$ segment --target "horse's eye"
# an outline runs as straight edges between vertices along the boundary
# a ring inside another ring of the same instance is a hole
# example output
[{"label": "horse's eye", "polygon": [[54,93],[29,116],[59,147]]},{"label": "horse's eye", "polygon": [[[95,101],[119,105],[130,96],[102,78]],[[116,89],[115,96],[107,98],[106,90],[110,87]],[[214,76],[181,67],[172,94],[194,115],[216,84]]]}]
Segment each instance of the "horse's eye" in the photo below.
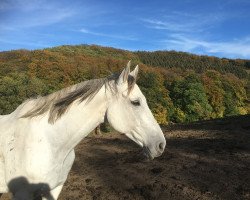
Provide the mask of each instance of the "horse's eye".
[{"label": "horse's eye", "polygon": [[135,106],[140,106],[140,101],[139,100],[135,100],[130,102]]}]

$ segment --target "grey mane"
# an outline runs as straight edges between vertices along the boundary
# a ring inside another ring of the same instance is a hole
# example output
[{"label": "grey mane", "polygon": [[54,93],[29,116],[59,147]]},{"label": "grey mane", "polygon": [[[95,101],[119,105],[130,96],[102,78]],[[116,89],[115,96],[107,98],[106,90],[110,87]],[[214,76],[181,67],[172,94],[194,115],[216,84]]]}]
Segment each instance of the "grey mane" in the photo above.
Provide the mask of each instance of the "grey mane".
[{"label": "grey mane", "polygon": [[[119,77],[119,74],[114,74],[106,78],[89,80],[90,81],[85,81],[67,88],[61,90],[46,96],[35,99],[33,99],[34,105],[32,109],[22,116],[22,118],[30,118],[41,115],[49,111],[49,117],[48,122],[52,124],[57,120],[64,114],[65,114],[70,107],[74,101],[78,100],[80,103],[87,99],[87,102],[91,101],[103,86],[105,86],[105,90],[108,88],[114,93],[118,92],[117,91],[116,83]],[[131,90],[135,82],[132,76],[129,76],[128,83],[129,88],[128,93]]]}]

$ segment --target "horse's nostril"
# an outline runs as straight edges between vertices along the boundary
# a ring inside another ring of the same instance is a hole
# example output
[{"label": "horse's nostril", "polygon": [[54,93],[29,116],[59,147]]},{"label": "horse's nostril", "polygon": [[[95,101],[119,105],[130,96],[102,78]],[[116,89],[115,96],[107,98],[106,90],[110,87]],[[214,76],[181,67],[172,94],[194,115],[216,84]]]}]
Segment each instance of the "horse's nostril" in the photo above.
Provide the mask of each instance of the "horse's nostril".
[{"label": "horse's nostril", "polygon": [[164,150],[164,143],[160,142],[159,145],[159,149],[162,153]]}]

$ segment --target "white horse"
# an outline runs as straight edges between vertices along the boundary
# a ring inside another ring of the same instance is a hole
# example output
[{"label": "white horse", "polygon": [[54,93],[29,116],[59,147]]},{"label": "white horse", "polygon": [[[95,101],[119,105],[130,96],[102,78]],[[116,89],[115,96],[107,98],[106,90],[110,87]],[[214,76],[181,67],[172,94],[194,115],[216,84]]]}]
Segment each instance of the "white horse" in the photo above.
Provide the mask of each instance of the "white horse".
[{"label": "white horse", "polygon": [[0,193],[4,193],[9,191],[13,193],[13,199],[24,200],[34,199],[36,193],[43,193],[43,199],[57,199],[66,180],[75,158],[74,147],[84,138],[101,123],[106,119],[114,129],[124,134],[143,148],[146,154],[150,159],[159,156],[163,153],[166,142],[161,129],[154,118],[148,106],[145,98],[136,83],[138,71],[138,66],[130,73],[130,61],[126,68],[122,71],[120,75],[114,75],[110,77],[102,79],[97,79],[83,82],[46,96],[28,100],[22,104],[12,113],[8,115],[0,116]]}]

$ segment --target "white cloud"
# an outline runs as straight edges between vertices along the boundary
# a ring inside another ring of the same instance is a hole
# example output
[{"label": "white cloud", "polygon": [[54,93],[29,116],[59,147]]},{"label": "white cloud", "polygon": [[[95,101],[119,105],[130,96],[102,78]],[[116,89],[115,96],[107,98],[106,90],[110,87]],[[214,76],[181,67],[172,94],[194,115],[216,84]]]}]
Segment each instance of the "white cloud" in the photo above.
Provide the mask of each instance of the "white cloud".
[{"label": "white cloud", "polygon": [[193,14],[182,12],[177,12],[173,11],[173,12],[167,15],[161,17],[161,19],[151,19],[153,18],[145,19],[141,19],[141,20],[146,23],[144,25],[149,28],[161,30],[165,30],[170,32],[187,33],[192,33],[202,32],[214,26],[215,26],[222,21],[228,18],[229,17],[225,14],[220,13],[206,14]]},{"label": "white cloud", "polygon": [[39,26],[43,26],[52,24],[60,22],[68,18],[72,17],[75,13],[73,9],[50,2],[47,0],[6,0],[0,3],[0,12],[3,11],[10,13],[14,13],[12,15],[6,14],[0,22],[0,30],[2,31],[15,30]]},{"label": "white cloud", "polygon": [[163,42],[167,49],[174,49],[182,51],[190,51],[198,53],[218,53],[222,55],[226,55],[232,57],[238,57],[250,58],[250,37],[246,37],[244,38],[231,41],[212,41],[200,39],[193,38],[189,36],[178,34],[172,34],[169,39],[164,40]]},{"label": "white cloud", "polygon": [[15,45],[29,46],[39,48],[44,48],[50,46],[50,45],[40,42],[23,41],[18,41],[3,39],[0,38],[0,42],[3,43]]},{"label": "white cloud", "polygon": [[94,32],[89,30],[85,28],[81,28],[83,29],[80,29],[80,33],[81,32],[85,34],[87,34],[99,36],[112,38],[124,40],[129,40],[133,41],[137,40],[137,38],[132,36],[117,35],[111,34],[107,34],[98,32]]},{"label": "white cloud", "polygon": [[48,25],[57,23],[62,21],[74,15],[74,12],[70,10],[64,9],[55,9],[52,13],[51,11],[47,12],[43,12],[36,15],[35,13],[32,18],[26,18],[22,24],[20,25],[16,25],[19,27],[31,27]]},{"label": "white cloud", "polygon": [[194,25],[190,24],[186,24],[174,23],[169,21],[165,21],[150,19],[144,19],[143,21],[148,23],[147,27],[155,29],[164,30],[175,31],[188,32],[194,28]]},{"label": "white cloud", "polygon": [[81,31],[80,32],[89,34],[93,34],[96,35],[97,33],[92,32],[84,28],[83,28],[79,30]]},{"label": "white cloud", "polygon": [[243,38],[224,41],[220,40],[213,40],[216,36],[213,31],[216,26],[220,26],[221,23],[229,20],[235,17],[234,14],[220,13],[201,14],[183,13],[173,11],[173,12],[168,15],[164,16],[161,20],[155,19],[142,19],[145,23],[144,25],[149,28],[154,29],[161,31],[161,34],[165,35],[163,39],[160,39],[159,43],[161,47],[169,50],[186,51],[201,54],[210,54],[233,57],[233,58],[238,57],[250,58],[250,37],[243,37]]}]

